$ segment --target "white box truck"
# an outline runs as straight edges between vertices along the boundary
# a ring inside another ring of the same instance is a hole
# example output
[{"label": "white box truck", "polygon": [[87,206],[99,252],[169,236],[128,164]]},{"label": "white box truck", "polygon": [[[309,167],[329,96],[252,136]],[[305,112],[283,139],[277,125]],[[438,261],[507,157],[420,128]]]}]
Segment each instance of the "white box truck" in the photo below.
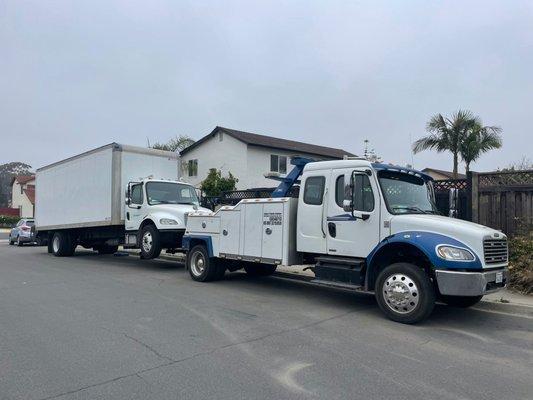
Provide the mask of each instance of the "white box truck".
[{"label": "white box truck", "polygon": [[36,175],[36,189],[35,226],[38,240],[48,244],[48,251],[57,256],[71,256],[78,245],[106,254],[115,253],[119,245],[132,248],[140,248],[142,258],[156,258],[164,248],[172,252],[181,249],[187,214],[199,209],[199,200],[194,186],[178,181],[178,157],[176,153],[112,143],[38,169]]},{"label": "white box truck", "polygon": [[[197,211],[189,215],[183,245],[188,251],[186,265],[193,280],[202,281],[221,279],[226,270],[234,271],[242,268],[251,275],[271,275],[279,265],[286,266],[308,264],[314,275],[310,278],[315,284],[354,289],[374,293],[381,309],[392,320],[405,323],[418,322],[429,316],[437,299],[453,306],[466,307],[476,304],[484,294],[505,288],[508,277],[508,253],[506,236],[499,231],[480,225],[439,215],[435,205],[431,177],[413,169],[369,162],[363,159],[314,162],[296,157],[291,162],[296,166],[273,193],[273,198],[241,200],[236,206],[221,207],[216,213]],[[299,199],[286,197],[291,186],[301,180]]]}]

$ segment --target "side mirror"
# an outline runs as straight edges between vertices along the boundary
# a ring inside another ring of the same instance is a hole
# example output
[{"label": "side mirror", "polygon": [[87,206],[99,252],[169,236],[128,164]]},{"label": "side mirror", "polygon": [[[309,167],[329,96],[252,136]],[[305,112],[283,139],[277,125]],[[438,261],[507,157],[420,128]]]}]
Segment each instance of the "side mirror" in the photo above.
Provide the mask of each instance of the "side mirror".
[{"label": "side mirror", "polygon": [[130,189],[129,184],[125,192],[125,203],[126,205],[130,205],[131,203]]},{"label": "side mirror", "polygon": [[449,217],[456,218],[458,213],[459,203],[459,190],[456,188],[451,188],[449,192]]}]

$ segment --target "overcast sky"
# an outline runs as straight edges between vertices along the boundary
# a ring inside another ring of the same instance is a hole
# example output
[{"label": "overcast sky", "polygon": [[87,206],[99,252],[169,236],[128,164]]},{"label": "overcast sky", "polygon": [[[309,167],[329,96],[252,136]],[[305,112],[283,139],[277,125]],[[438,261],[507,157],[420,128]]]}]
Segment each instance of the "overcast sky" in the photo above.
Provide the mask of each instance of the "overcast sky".
[{"label": "overcast sky", "polygon": [[[197,139],[210,132],[216,125],[345,149],[361,155],[366,137],[385,161],[404,165],[412,162],[410,143],[424,134],[426,121],[437,112],[448,114],[462,107],[477,113],[485,124],[502,126],[504,148],[484,155],[472,168],[476,171],[497,169],[525,156],[533,159],[533,130],[529,125],[533,111],[533,1],[389,1],[385,2],[246,1],[40,1],[0,0],[0,163],[17,160],[29,163],[35,168],[112,141],[143,146],[149,141],[164,141],[176,134],[186,134]],[[426,152],[414,156],[415,168],[432,167],[451,170],[452,155]]]}]

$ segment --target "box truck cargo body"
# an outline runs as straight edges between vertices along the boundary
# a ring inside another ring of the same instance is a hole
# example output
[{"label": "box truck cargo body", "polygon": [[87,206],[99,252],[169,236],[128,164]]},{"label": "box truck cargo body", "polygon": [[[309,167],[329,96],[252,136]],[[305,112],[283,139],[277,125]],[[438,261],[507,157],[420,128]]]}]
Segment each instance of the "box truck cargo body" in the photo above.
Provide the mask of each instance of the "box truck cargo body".
[{"label": "box truck cargo body", "polygon": [[[185,226],[185,214],[198,208],[198,199],[192,186],[178,181],[178,157],[176,153],[113,143],[38,169],[36,175],[36,206],[35,213],[37,234],[41,241],[49,243],[49,250],[57,255],[68,255],[77,244],[106,253],[113,252],[119,244],[142,248],[140,235],[147,225],[152,225],[151,231],[147,235],[156,251],[146,246],[146,258],[157,256],[162,247],[175,249],[181,247],[181,239]],[[158,183],[157,192],[152,188],[152,194],[147,192],[148,182],[153,186]],[[160,221],[172,221],[166,225]],[[135,198],[132,202],[132,188]],[[61,252],[58,246],[64,244]],[[54,252],[54,235],[56,248]]]}]

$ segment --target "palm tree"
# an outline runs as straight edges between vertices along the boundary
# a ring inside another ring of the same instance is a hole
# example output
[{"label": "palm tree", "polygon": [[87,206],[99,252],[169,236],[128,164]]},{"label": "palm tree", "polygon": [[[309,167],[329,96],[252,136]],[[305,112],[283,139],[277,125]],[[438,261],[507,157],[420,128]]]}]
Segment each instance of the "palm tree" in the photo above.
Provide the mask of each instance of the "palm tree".
[{"label": "palm tree", "polygon": [[470,172],[470,164],[479,158],[481,154],[493,149],[500,148],[502,144],[502,140],[500,134],[502,130],[500,127],[494,126],[483,126],[479,118],[476,118],[476,123],[471,128],[466,136],[463,140],[460,146],[460,154],[466,166],[466,173]]},{"label": "palm tree", "polygon": [[464,110],[459,110],[449,118],[445,117],[440,114],[433,115],[427,124],[426,131],[430,134],[418,140],[413,144],[413,152],[417,153],[424,150],[433,149],[438,152],[449,151],[453,154],[453,176],[456,180],[458,171],[458,163],[461,143],[468,133],[477,122],[476,118],[470,111]]},{"label": "palm tree", "polygon": [[175,152],[180,152],[191,145],[195,142],[193,139],[186,135],[179,135],[172,138],[166,143],[161,143],[157,142],[150,148]]}]

